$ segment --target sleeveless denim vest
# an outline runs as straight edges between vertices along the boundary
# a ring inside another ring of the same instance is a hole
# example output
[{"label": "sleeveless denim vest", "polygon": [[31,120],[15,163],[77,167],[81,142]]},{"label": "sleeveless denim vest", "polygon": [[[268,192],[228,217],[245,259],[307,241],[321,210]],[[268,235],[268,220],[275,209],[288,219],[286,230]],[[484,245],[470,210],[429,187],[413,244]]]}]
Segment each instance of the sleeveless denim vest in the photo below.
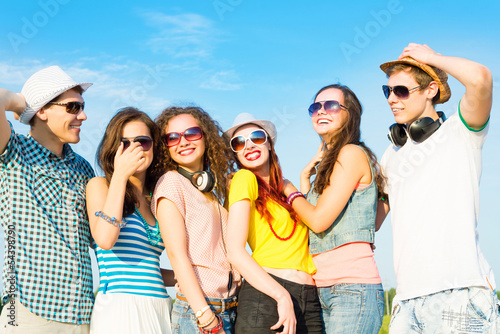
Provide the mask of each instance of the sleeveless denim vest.
[{"label": "sleeveless denim vest", "polygon": [[[357,242],[364,242],[373,243],[374,241],[376,212],[378,199],[378,192],[377,185],[375,181],[375,170],[371,163],[370,164],[372,179],[370,185],[364,189],[354,190],[346,205],[336,219],[328,229],[320,233],[315,233],[309,230],[310,246],[310,254],[319,254],[333,249],[348,243]],[[307,197],[309,203],[316,205],[319,198],[319,195],[311,190]],[[369,157],[361,146],[365,154],[369,160]]]}]

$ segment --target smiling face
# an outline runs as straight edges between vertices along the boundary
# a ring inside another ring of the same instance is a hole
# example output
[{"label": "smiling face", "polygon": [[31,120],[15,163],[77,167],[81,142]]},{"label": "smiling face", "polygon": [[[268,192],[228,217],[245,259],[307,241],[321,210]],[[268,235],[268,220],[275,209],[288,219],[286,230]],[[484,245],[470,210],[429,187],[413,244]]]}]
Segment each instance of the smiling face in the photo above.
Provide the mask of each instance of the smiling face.
[{"label": "smiling face", "polygon": [[[151,132],[146,124],[140,121],[132,121],[125,124],[122,130],[122,134],[121,138],[126,138],[133,142],[133,139],[140,136],[144,136],[152,138]],[[149,167],[153,161],[154,153],[153,148],[154,144],[150,149],[146,151],[143,150],[143,154],[145,158],[145,162],[138,169],[135,174],[144,173]],[[131,149],[132,144],[126,149]]]},{"label": "smiling face", "polygon": [[[425,116],[433,116],[429,113],[435,109],[432,106],[432,97],[429,92],[430,88],[421,89],[423,88],[412,91],[407,99],[398,98],[392,91],[387,99],[387,101],[392,111],[396,122],[400,124],[409,124],[418,119]],[[413,75],[408,71],[403,70],[393,74],[389,78],[387,85],[391,87],[398,86],[405,86],[409,89],[419,86]]]},{"label": "smiling face", "polygon": [[[203,171],[203,158],[205,151],[205,135],[200,139],[192,141],[188,141],[183,135],[177,145],[168,148],[171,158],[181,167],[191,172]],[[197,120],[192,116],[188,114],[181,114],[170,119],[163,134],[164,135],[171,132],[183,133],[186,129],[200,126]]]},{"label": "smiling face", "polygon": [[[236,152],[237,158],[243,167],[252,171],[262,177],[267,177],[269,174],[269,167],[270,146],[269,137],[265,144],[259,145],[254,144],[251,140],[247,139],[245,148],[237,153]],[[248,138],[253,131],[263,129],[253,124],[248,124],[239,128],[234,132],[233,137],[241,135]]]},{"label": "smiling face", "polygon": [[[330,137],[339,129],[346,120],[348,111],[341,107],[337,113],[331,114],[325,111],[323,105],[322,108],[315,113],[312,117],[312,121],[314,129],[327,143]],[[323,91],[318,94],[314,102],[321,102],[333,100],[338,101],[340,104],[345,105],[344,101],[344,97],[342,91],[338,89],[334,88],[330,88]]]}]

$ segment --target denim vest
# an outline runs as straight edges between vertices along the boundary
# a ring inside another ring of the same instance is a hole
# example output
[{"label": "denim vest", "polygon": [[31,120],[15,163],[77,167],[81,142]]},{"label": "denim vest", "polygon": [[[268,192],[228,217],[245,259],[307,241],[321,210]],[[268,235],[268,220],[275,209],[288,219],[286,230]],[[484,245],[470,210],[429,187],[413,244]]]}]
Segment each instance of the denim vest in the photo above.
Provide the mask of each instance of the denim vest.
[{"label": "denim vest", "polygon": [[[375,179],[375,170],[371,163],[370,164],[372,179],[368,187],[359,190],[355,189],[342,211],[330,227],[323,232],[317,233],[310,231],[309,235],[310,241],[310,253],[314,255],[328,251],[348,243],[357,242],[364,242],[373,243],[374,241],[376,212],[377,208],[378,191]],[[307,197],[309,203],[316,205],[320,195],[312,191],[310,191]],[[369,155],[365,152],[369,161]]]}]

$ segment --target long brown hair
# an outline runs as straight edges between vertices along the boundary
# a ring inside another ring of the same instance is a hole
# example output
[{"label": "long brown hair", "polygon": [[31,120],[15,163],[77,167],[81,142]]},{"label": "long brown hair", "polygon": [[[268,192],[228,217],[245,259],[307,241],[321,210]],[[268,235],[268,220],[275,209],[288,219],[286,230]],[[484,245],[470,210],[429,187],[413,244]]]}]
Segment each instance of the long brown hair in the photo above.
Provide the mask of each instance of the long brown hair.
[{"label": "long brown hair", "polygon": [[[99,167],[103,170],[106,179],[109,184],[114,171],[114,159],[122,138],[122,131],[126,124],[133,121],[139,121],[145,124],[149,128],[153,141],[153,160],[146,172],[145,187],[145,191],[149,193],[153,192],[161,171],[159,164],[161,152],[161,144],[159,128],[147,114],[133,107],[126,107],[119,110],[110,121],[107,127],[104,135],[97,149],[96,158]],[[129,180],[127,181],[124,201],[123,216],[131,214],[134,210],[135,206],[139,203],[134,187]]]},{"label": "long brown hair", "polygon": [[[195,119],[202,130],[205,142],[204,162],[204,169],[209,168],[211,172],[215,175],[216,181],[215,193],[221,203],[226,199],[228,180],[228,174],[234,171],[234,166],[235,160],[229,147],[225,144],[226,136],[217,122],[211,118],[209,114],[199,107],[190,106],[185,108],[173,106],[165,109],[155,120],[163,136],[170,120],[178,115],[185,114],[191,115]],[[162,145],[162,152],[163,150],[161,165],[164,172],[178,169],[178,165],[171,157],[167,145]]]},{"label": "long brown hair", "polygon": [[330,177],[333,171],[334,166],[337,161],[340,150],[346,145],[353,144],[361,146],[369,155],[370,163],[375,167],[375,179],[379,192],[379,197],[383,188],[382,186],[384,179],[380,169],[380,166],[375,155],[365,144],[360,138],[361,137],[360,122],[361,124],[362,107],[360,101],[351,89],[344,85],[338,84],[332,84],[322,88],[315,94],[314,102],[318,95],[322,92],[329,89],[338,89],[343,93],[344,103],[348,110],[346,113],[346,119],[339,129],[334,132],[327,144],[328,148],[323,154],[323,158],[319,166],[313,189],[316,193],[321,194],[330,183]]},{"label": "long brown hair", "polygon": [[[299,220],[297,213],[293,210],[292,206],[286,202],[286,198],[283,194],[284,183],[282,171],[277,154],[276,154],[272,140],[268,133],[267,136],[270,147],[269,158],[270,175],[268,183],[258,175],[254,173],[257,179],[258,187],[258,196],[255,202],[256,209],[263,218],[268,222],[272,222],[274,218],[267,208],[267,200],[270,198],[286,209],[290,214],[291,218],[295,221]],[[240,169],[245,168],[236,157],[237,164]]]}]

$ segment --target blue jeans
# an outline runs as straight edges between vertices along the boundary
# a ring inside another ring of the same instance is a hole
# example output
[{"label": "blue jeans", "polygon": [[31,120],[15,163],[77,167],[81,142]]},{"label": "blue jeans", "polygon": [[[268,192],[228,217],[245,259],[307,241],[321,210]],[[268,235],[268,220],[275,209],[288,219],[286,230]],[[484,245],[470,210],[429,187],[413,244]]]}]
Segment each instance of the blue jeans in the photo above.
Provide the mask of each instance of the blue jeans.
[{"label": "blue jeans", "polygon": [[322,287],[318,288],[318,292],[322,308],[322,315],[326,334],[341,333],[347,333],[352,334],[359,333],[368,334],[372,333],[377,334],[381,328],[385,304],[382,284],[354,284],[342,283],[327,287]]},{"label": "blue jeans", "polygon": [[[176,298],[173,306],[171,318],[171,324],[172,334],[188,334],[199,333],[200,331],[197,325],[197,319],[193,311],[188,302]],[[234,325],[236,317],[236,307],[228,310],[222,310],[218,315],[222,318],[224,331],[227,334],[234,334]],[[223,302],[227,303],[236,301],[237,296],[228,299],[206,298],[207,302]],[[222,306],[210,305],[209,303],[210,308],[214,312],[222,308]]]},{"label": "blue jeans", "polygon": [[500,323],[498,299],[494,290],[478,287],[451,289],[428,295],[405,300],[398,300],[396,295],[393,301],[393,311],[389,329],[390,333],[496,333],[500,333]]}]

